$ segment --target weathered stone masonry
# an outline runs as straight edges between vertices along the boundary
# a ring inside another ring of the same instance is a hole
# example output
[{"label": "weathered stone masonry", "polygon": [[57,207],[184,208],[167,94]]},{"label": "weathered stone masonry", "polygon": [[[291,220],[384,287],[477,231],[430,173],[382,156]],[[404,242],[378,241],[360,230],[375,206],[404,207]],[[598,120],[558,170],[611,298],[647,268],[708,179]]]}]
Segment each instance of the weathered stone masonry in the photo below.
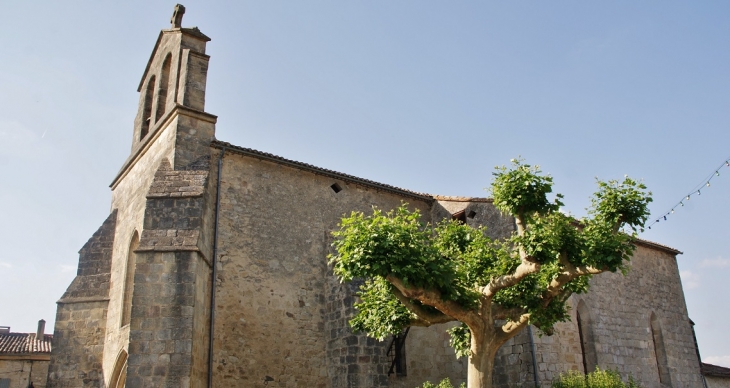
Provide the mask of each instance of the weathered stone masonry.
[{"label": "weathered stone masonry", "polygon": [[[387,354],[390,339],[380,342],[352,332],[348,324],[355,312],[357,284],[340,284],[327,264],[332,236],[342,215],[355,211],[370,212],[373,206],[389,211],[404,202],[421,212],[426,223],[456,217],[470,225],[485,225],[491,238],[504,238],[514,231],[514,220],[499,213],[488,199],[435,196],[417,193],[214,140],[216,117],[205,112],[205,91],[209,56],[204,52],[209,39],[196,28],[182,28],[179,23],[185,7],[177,7],[171,29],[161,31],[139,85],[140,101],[134,124],[131,154],[112,183],[112,213],[80,252],[78,275],[59,302],[48,387],[207,387],[294,387],[349,388],[382,387],[409,388],[448,377],[456,384],[466,381],[467,359],[456,359],[445,330],[453,324],[411,329],[406,340],[406,375],[388,374],[391,362]],[[533,387],[536,377],[545,388],[561,371],[616,367],[623,375],[634,374],[646,388],[660,387],[660,369],[671,387],[701,387],[699,368],[676,264],[676,250],[641,241],[627,277],[612,274],[595,277],[591,294],[572,298],[572,320],[556,326],[556,335],[530,338],[526,330],[507,343],[498,353],[494,380],[498,387]],[[212,359],[208,355],[211,309],[215,316]],[[210,306],[212,290],[216,293],[216,306]],[[213,261],[219,274],[212,279]]]},{"label": "weathered stone masonry", "polygon": [[202,375],[194,372],[194,360],[202,355],[194,353],[194,342],[205,343],[205,337],[195,333],[205,332],[208,327],[204,322],[201,328],[195,326],[196,308],[198,314],[204,314],[207,309],[200,306],[207,299],[197,297],[201,289],[207,290],[210,264],[198,247],[203,221],[204,196],[208,174],[208,170],[191,170],[173,171],[168,160],[163,160],[147,196],[143,233],[137,253],[134,296],[132,304],[132,320],[130,330],[127,382],[130,386],[202,386]]}]

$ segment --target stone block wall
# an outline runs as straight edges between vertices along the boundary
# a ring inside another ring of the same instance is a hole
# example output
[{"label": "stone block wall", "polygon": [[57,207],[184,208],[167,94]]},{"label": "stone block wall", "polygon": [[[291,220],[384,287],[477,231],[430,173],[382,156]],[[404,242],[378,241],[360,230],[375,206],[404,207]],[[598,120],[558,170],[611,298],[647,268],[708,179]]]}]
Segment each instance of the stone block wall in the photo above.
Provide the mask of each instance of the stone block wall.
[{"label": "stone block wall", "polygon": [[[700,388],[702,383],[692,332],[681,287],[675,254],[666,248],[638,242],[638,247],[631,260],[629,273],[625,277],[619,273],[607,273],[593,276],[589,293],[570,297],[571,321],[556,324],[553,336],[534,336],[539,382],[542,387],[549,387],[553,379],[570,370],[584,371],[583,354],[581,348],[577,313],[582,303],[581,329],[589,342],[586,346],[586,365],[590,371],[595,367],[618,370],[624,379],[631,375],[647,388],[668,386]],[[531,356],[529,347],[525,346],[526,332],[522,332],[500,349],[495,377],[496,386],[503,387],[531,386]],[[652,312],[658,319],[666,352],[670,384],[660,385],[658,362],[650,320]]]},{"label": "stone block wall", "polygon": [[216,117],[203,112],[193,110],[180,106],[175,109],[178,114],[175,143],[175,152],[173,162],[174,169],[179,171],[184,170],[208,170],[210,156],[211,154],[210,143],[214,138]]},{"label": "stone block wall", "polygon": [[196,297],[196,280],[199,266],[206,265],[197,252],[138,252],[130,331],[127,382],[128,386],[181,387],[192,387],[203,386],[202,382],[190,380],[193,363],[193,341],[205,339],[197,335],[206,328],[194,328],[194,316]]},{"label": "stone block wall", "polygon": [[630,373],[641,382],[644,387],[660,387],[656,354],[650,321],[652,312],[657,317],[662,334],[670,378],[671,387],[701,387],[702,383],[692,330],[687,311],[675,255],[664,250],[644,245],[639,245],[631,260],[629,272],[626,276],[610,273],[597,276],[592,279],[589,293],[576,299],[583,299],[591,313],[598,365],[603,368],[618,369],[624,377]]},{"label": "stone block wall", "polygon": [[730,378],[728,377],[714,377],[707,376],[706,379],[707,387],[710,388],[730,388]]},{"label": "stone block wall", "polygon": [[[495,387],[511,387],[520,388],[525,387],[534,388],[536,382],[534,373],[532,347],[529,331],[525,329],[507,342],[502,346],[495,357],[495,366],[493,378]],[[533,341],[537,336],[533,329]],[[543,365],[544,372],[547,370],[547,365]]]},{"label": "stone block wall", "polygon": [[179,87],[181,92],[179,95],[178,103],[200,111],[204,111],[206,82],[208,66],[209,56],[191,49],[184,48],[181,53],[181,73],[182,75]]},{"label": "stone block wall", "polygon": [[[413,336],[406,346],[409,372],[406,378],[387,375],[389,364],[386,355],[389,340],[380,342],[352,332],[347,322],[353,316],[354,285],[339,284],[326,264],[331,241],[330,232],[336,229],[340,218],[354,210],[370,212],[373,205],[386,210],[394,208],[404,201],[421,210],[425,222],[431,221],[432,200],[426,196],[403,195],[350,181],[303,167],[293,167],[285,161],[280,163],[267,157],[247,154],[236,149],[228,149],[223,160],[221,187],[220,254],[215,326],[214,385],[218,387],[254,386],[263,385],[278,387],[357,387],[400,386],[402,380],[414,386],[433,376],[462,378],[467,371],[452,367],[456,359],[446,364],[434,364],[434,359],[448,354],[449,347],[442,328],[430,328]],[[426,349],[422,355],[413,342],[420,339],[444,350]],[[427,376],[417,376],[419,372],[429,371]],[[339,193],[330,187],[337,183]]]},{"label": "stone block wall", "polygon": [[[17,357],[12,356],[8,357],[4,357],[0,356],[0,379],[9,379],[10,381],[8,388],[27,388],[32,381],[35,388],[45,388],[46,385],[49,361],[40,359],[39,360],[25,359],[21,356]],[[36,356],[30,356],[28,358],[38,357]]]},{"label": "stone block wall", "polygon": [[454,387],[467,382],[468,362],[467,357],[457,358],[453,349],[450,345],[450,336],[446,330],[458,324],[452,323],[432,326],[428,328],[416,327],[410,328],[406,340],[407,376],[398,376],[394,374],[389,376],[389,387],[407,388],[420,387],[426,380],[436,384],[448,376]]},{"label": "stone block wall", "polygon": [[329,387],[389,387],[388,371],[391,366],[387,354],[389,339],[378,341],[368,337],[362,333],[353,333],[347,322],[355,315],[354,303],[358,300],[356,294],[362,282],[358,281],[347,283],[341,283],[333,276],[329,276],[327,280],[326,304],[325,309],[326,363],[326,373],[328,377],[328,385],[321,385]]},{"label": "stone block wall", "polygon": [[[571,321],[558,323],[554,327],[554,334],[550,336],[544,334],[534,328],[533,334],[536,350],[536,358],[538,373],[538,380],[542,387],[550,387],[553,380],[562,374],[574,370],[579,371],[583,371],[581,349],[575,312],[575,304],[572,299],[569,303],[571,306]],[[529,354],[520,357],[526,358]]]}]

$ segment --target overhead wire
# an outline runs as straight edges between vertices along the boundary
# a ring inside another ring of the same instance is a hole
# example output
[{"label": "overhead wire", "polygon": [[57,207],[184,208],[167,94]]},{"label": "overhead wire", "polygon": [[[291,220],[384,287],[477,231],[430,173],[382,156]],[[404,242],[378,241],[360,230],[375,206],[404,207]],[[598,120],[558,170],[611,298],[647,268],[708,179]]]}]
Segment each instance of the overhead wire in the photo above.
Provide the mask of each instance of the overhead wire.
[{"label": "overhead wire", "polygon": [[658,223],[662,220],[667,222],[667,217],[675,213],[675,208],[684,207],[686,201],[689,201],[693,195],[700,196],[703,189],[711,187],[711,182],[713,178],[721,176],[720,172],[723,167],[730,167],[730,156],[724,159],[724,161],[699,183],[687,194],[669,210],[656,218],[647,227],[649,230],[654,225]]}]

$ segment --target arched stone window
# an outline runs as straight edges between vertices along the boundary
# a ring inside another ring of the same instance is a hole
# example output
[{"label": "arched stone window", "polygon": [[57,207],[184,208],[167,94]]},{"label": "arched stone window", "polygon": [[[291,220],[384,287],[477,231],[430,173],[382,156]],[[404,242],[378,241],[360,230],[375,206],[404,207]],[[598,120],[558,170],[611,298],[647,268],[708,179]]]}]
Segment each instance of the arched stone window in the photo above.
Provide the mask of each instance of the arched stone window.
[{"label": "arched stone window", "polygon": [[122,349],[118,355],[111,376],[109,383],[108,388],[124,388],[126,382],[127,366],[127,361],[128,355],[126,351]]},{"label": "arched stone window", "polygon": [[155,117],[155,121],[159,121],[165,113],[166,109],[166,104],[169,86],[169,80],[171,64],[171,54],[168,54],[163,62],[162,69],[158,85],[157,100],[157,107]]},{"label": "arched stone window", "polygon": [[134,284],[134,277],[136,262],[136,254],[134,251],[139,247],[139,237],[137,232],[135,231],[130,244],[128,254],[126,266],[126,271],[124,283],[122,311],[121,327],[129,324],[131,320],[132,297]]},{"label": "arched stone window", "polygon": [[141,141],[148,134],[150,127],[152,123],[152,108],[154,92],[155,82],[155,78],[153,75],[149,80],[145,92],[143,106],[143,111],[141,127],[140,136],[139,140]]},{"label": "arched stone window", "polygon": [[666,386],[671,386],[671,377],[669,371],[666,351],[663,339],[663,335],[660,323],[656,315],[653,311],[650,316],[650,331],[651,331],[655,354],[660,383]]},{"label": "arched stone window", "polygon": [[578,304],[577,313],[577,320],[583,364],[584,373],[589,373],[595,370],[597,365],[597,358],[595,342],[593,331],[593,325],[589,310],[586,304],[583,300],[580,300]]}]

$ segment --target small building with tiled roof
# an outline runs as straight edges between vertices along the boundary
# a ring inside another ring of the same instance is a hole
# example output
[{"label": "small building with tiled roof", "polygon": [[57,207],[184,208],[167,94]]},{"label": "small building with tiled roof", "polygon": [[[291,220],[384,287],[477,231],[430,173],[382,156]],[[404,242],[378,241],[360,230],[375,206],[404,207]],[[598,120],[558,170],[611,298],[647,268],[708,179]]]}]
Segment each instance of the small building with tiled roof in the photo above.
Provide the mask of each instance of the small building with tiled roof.
[{"label": "small building with tiled roof", "polygon": [[47,374],[51,351],[52,335],[45,333],[45,321],[40,319],[36,333],[12,333],[9,326],[0,326],[0,388],[42,388],[46,386]]},{"label": "small building with tiled roof", "polygon": [[707,388],[730,388],[730,368],[715,365],[706,363],[701,363],[701,371],[704,378],[706,382]]}]

